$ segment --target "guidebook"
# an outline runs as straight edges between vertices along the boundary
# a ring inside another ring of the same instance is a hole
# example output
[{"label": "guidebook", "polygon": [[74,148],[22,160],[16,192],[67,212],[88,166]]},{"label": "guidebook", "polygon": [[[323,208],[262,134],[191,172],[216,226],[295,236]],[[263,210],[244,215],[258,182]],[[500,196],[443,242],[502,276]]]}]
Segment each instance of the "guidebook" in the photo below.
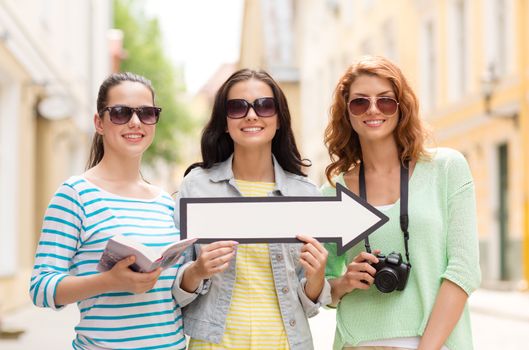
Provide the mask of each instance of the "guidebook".
[{"label": "guidebook", "polygon": [[139,272],[149,272],[161,267],[164,269],[174,265],[186,249],[196,241],[196,238],[190,238],[179,241],[160,248],[155,248],[146,246],[126,236],[120,234],[110,238],[97,266],[98,271],[102,272],[110,270],[117,262],[133,254],[136,258],[136,262],[129,267],[134,271]]}]

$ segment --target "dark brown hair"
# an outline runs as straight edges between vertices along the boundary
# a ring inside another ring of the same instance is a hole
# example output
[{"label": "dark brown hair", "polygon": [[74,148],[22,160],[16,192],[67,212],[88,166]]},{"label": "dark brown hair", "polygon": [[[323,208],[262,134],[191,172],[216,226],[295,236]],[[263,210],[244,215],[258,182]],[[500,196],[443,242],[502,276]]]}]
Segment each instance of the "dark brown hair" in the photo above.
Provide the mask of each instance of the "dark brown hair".
[{"label": "dark brown hair", "polygon": [[[154,90],[150,81],[142,76],[127,72],[122,72],[118,73],[113,73],[104,80],[99,89],[97,100],[97,112],[100,118],[102,117],[101,111],[107,106],[108,100],[108,94],[111,88],[127,81],[141,83],[150,90],[154,102],[155,95]],[[104,148],[102,136],[96,132],[93,137],[91,148],[87,164],[86,169],[90,169],[100,162],[104,155]]]},{"label": "dark brown hair", "polygon": [[358,135],[352,127],[347,108],[350,88],[356,78],[362,75],[376,76],[388,80],[392,86],[396,97],[399,103],[399,121],[394,133],[401,161],[415,161],[422,157],[429,157],[425,147],[425,142],[429,134],[419,115],[419,106],[417,98],[402,72],[394,63],[381,56],[363,56],[349,67],[339,81],[334,91],[333,102],[330,108],[330,119],[325,131],[324,139],[332,163],[326,167],[326,176],[329,182],[333,184],[332,177],[341,172],[346,172],[362,160],[362,152]]},{"label": "dark brown hair", "polygon": [[226,133],[227,125],[226,103],[228,94],[232,86],[240,82],[255,79],[263,82],[271,88],[277,104],[277,111],[279,128],[276,132],[272,142],[272,152],[281,167],[286,171],[299,175],[306,176],[302,170],[302,166],[310,166],[309,162],[302,159],[296,145],[291,125],[291,118],[286,98],[280,87],[267,72],[261,70],[257,71],[249,69],[241,69],[232,74],[223,84],[216,93],[210,119],[203,131],[201,139],[201,144],[202,162],[192,164],[186,171],[185,174],[195,167],[210,168],[216,163],[224,161],[230,157],[234,150],[234,145],[233,141],[228,133]]}]

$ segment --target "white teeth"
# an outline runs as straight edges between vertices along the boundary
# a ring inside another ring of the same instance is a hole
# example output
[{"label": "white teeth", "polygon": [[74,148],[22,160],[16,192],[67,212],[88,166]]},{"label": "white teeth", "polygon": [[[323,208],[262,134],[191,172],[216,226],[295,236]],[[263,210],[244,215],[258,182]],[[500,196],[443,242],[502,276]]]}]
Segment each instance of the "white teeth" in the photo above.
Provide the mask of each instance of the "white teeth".
[{"label": "white teeth", "polygon": [[381,125],[384,121],[385,120],[368,120],[364,122],[368,125],[376,126],[377,125]]},{"label": "white teeth", "polygon": [[128,134],[123,136],[126,138],[129,139],[137,139],[142,138],[142,135],[140,134]]},{"label": "white teeth", "polygon": [[242,130],[245,132],[256,132],[261,130],[264,128],[258,127],[251,127],[247,128],[243,128]]}]

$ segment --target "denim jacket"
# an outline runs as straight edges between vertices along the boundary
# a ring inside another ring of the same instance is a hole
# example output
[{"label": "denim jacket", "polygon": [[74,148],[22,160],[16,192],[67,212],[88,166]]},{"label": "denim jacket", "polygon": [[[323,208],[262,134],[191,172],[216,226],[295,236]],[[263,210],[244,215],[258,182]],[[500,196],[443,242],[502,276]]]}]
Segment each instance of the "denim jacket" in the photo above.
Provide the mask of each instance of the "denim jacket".
[{"label": "denim jacket", "polygon": [[[291,350],[302,350],[313,349],[313,342],[307,317],[315,316],[319,311],[319,307],[329,304],[331,299],[329,282],[325,281],[323,289],[316,303],[312,302],[305,294],[305,284],[304,271],[299,263],[301,244],[286,244],[274,243],[268,245],[276,292],[285,329]],[[184,332],[193,338],[200,339],[213,343],[220,343],[223,337],[226,319],[230,306],[231,298],[236,278],[236,259],[232,259],[228,268],[222,273],[212,276],[210,280],[203,281],[194,293],[188,293],[180,288],[180,283],[185,270],[200,251],[200,245],[196,245],[193,254],[186,254],[186,263],[179,269],[173,290],[173,294],[178,302],[183,308]],[[231,197],[242,196],[236,186],[232,168],[233,155],[225,161],[217,164],[210,169],[194,168],[184,179],[177,197],[175,211],[175,223],[179,227],[179,206],[181,197]],[[307,178],[284,171],[274,158],[275,188],[268,196],[320,196],[319,191]]]}]

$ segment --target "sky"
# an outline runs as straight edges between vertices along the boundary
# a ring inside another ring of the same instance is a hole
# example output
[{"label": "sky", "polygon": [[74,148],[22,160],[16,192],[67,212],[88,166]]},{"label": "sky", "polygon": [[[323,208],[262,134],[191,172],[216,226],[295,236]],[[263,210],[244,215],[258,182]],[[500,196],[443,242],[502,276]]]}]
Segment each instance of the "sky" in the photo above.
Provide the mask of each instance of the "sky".
[{"label": "sky", "polygon": [[175,65],[183,65],[185,72],[185,78],[188,91],[193,94],[210,78],[221,64],[234,62],[238,61],[239,53],[242,20],[243,0],[145,0],[145,13],[150,17],[159,17],[166,53]]}]

